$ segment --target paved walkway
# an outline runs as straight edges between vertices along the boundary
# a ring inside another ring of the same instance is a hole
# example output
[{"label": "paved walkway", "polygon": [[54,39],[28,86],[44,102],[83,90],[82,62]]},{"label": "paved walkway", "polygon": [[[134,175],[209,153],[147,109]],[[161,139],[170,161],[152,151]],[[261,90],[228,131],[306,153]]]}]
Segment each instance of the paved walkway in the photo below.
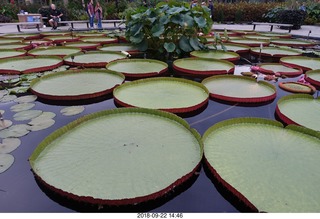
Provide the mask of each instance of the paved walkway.
[{"label": "paved walkway", "polygon": [[[307,37],[310,31],[311,31],[310,36],[312,38],[316,38],[320,40],[320,26],[307,25],[303,25],[300,30],[293,30],[292,29],[291,34],[297,36]],[[214,24],[213,27],[215,29],[239,30],[251,30],[253,29],[253,25],[243,24]],[[16,25],[2,26],[0,22],[0,36],[4,34],[11,33],[18,33]],[[271,31],[270,30],[270,26],[268,25],[257,25],[256,27],[256,31],[267,32]],[[288,33],[288,30],[283,30],[277,27],[274,27],[273,32],[280,33]],[[36,32],[38,31],[34,28],[35,29],[22,29],[22,32],[27,33]],[[75,28],[87,28],[85,24],[75,24]],[[51,27],[47,27],[45,28],[41,28],[41,32],[51,31]],[[58,30],[67,30],[71,27],[69,26],[62,26],[58,28],[60,29]],[[103,24],[103,27],[113,27],[113,24]]]}]

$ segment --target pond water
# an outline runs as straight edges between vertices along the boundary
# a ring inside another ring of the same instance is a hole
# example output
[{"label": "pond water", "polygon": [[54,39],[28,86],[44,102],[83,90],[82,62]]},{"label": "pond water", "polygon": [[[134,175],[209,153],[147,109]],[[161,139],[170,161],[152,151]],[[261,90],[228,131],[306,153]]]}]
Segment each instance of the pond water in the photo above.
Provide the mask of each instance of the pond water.
[{"label": "pond water", "polygon": [[[52,105],[37,101],[34,109],[53,112],[57,114],[55,118],[56,123],[48,129],[30,133],[21,138],[22,143],[20,147],[11,153],[15,158],[14,164],[5,172],[0,175],[0,212],[58,212],[89,211],[81,206],[73,206],[66,200],[61,199],[45,193],[38,185],[31,170],[28,160],[33,151],[42,140],[53,131],[84,115],[103,110],[112,109],[116,107],[112,98],[108,98],[100,102],[85,105],[85,111],[78,115],[68,117],[61,115],[60,110],[65,106]],[[139,212],[143,211],[162,212],[238,212],[239,206],[234,206],[221,194],[205,172],[204,168],[201,168],[198,176],[182,187],[177,188],[171,195],[160,200],[133,208],[104,209],[104,211],[134,211]],[[255,117],[266,118],[275,120],[275,112],[277,100],[283,96],[291,94],[280,89],[277,85],[278,82],[269,82],[277,86],[277,96],[275,100],[270,103],[263,105],[256,105],[246,106],[235,104],[224,103],[211,100],[203,111],[198,114],[183,118],[202,135],[207,129],[218,122],[231,118],[244,117]],[[5,110],[5,118],[12,118],[14,112],[10,112],[10,107],[15,103],[10,102],[6,103],[1,103],[1,109]],[[248,71],[249,67],[247,64],[240,66],[236,66],[235,75],[243,71]],[[298,81],[298,78],[282,79],[278,81]]]}]

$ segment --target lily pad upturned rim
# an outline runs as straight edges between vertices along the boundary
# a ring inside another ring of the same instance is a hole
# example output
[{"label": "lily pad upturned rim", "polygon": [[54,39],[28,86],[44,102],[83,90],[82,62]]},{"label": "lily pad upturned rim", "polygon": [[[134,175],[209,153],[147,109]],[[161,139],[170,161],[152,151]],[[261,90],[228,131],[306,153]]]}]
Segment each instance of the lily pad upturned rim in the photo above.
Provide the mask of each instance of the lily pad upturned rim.
[{"label": "lily pad upturned rim", "polygon": [[290,34],[283,33],[267,32],[258,32],[259,35],[266,36],[271,36],[269,35],[273,36],[272,35],[279,37],[277,38],[283,38],[288,39],[292,38],[292,35]]},{"label": "lily pad upturned rim", "polygon": [[[111,44],[119,42],[118,41],[118,39],[117,38],[105,37],[82,37],[84,38],[80,38],[79,40],[85,42],[97,42],[101,45]],[[90,39],[101,39],[101,41],[90,41]],[[106,40],[107,39],[113,39],[111,40]],[[104,38],[105,40],[103,40]]]},{"label": "lily pad upturned rim", "polygon": [[[200,58],[194,57],[190,57],[192,58],[186,58],[178,59],[173,62],[173,69],[179,73],[184,74],[190,75],[203,77],[204,76],[206,77],[214,75],[231,74],[233,74],[235,69],[235,65],[231,62],[225,60],[213,59]],[[193,70],[185,68],[178,67],[175,63],[183,61],[188,61],[188,60],[192,61],[201,60],[213,62],[220,62],[225,64],[231,66],[230,70],[229,71],[223,70],[215,70],[211,71],[205,70],[206,71],[197,70]]]},{"label": "lily pad upturned rim", "polygon": [[2,36],[3,38],[7,38],[12,39],[21,38],[25,40],[41,39],[40,38],[42,37],[40,36],[42,35],[38,34],[34,33],[36,34],[7,34]]},{"label": "lily pad upturned rim", "polygon": [[71,32],[60,32],[46,31],[47,32],[42,32],[40,33],[41,37],[45,38],[43,37],[54,36],[66,36],[71,35]]},{"label": "lily pad upturned rim", "polygon": [[[282,89],[290,92],[297,93],[313,94],[316,90],[316,88],[311,85],[305,84],[298,82],[281,82],[277,85]],[[303,86],[309,89],[310,90],[300,90],[292,88],[289,86],[287,86],[291,84],[293,84]]]},{"label": "lily pad upturned rim", "polygon": [[318,80],[316,80],[312,78],[312,74],[319,74],[320,76],[320,69],[316,69],[318,70],[310,70],[305,73],[305,80],[315,86],[319,88],[320,88],[320,81]]},{"label": "lily pad upturned rim", "polygon": [[20,49],[0,49],[0,52],[18,52],[16,53],[20,52],[21,53],[13,56],[3,57],[2,59],[0,56],[0,60],[3,59],[10,58],[21,57],[26,56],[27,52],[26,50]]},{"label": "lily pad upturned rim", "polygon": [[312,100],[317,99],[319,99],[320,101],[320,97],[316,98],[309,94],[293,94],[291,95],[285,96],[279,99],[276,106],[276,110],[275,110],[277,115],[280,119],[282,121],[286,124],[291,125],[289,124],[297,125],[303,127],[305,127],[304,126],[287,117],[286,115],[282,113],[279,107],[279,104],[288,100],[296,99],[300,99],[303,98]]},{"label": "lily pad upturned rim", "polygon": [[80,66],[88,68],[92,67],[93,69],[94,67],[99,68],[97,67],[105,68],[105,67],[108,63],[107,61],[101,62],[87,62],[85,63],[81,62],[77,62],[67,61],[67,59],[73,56],[79,56],[89,54],[117,54],[121,56],[123,56],[123,58],[121,58],[113,60],[112,61],[123,59],[127,58],[125,57],[127,56],[121,53],[122,52],[112,51],[89,51],[87,52],[81,52],[74,54],[65,56],[64,59],[64,63],[68,65],[75,66]]},{"label": "lily pad upturned rim", "polygon": [[211,80],[223,78],[232,78],[242,80],[252,81],[257,83],[269,87],[275,92],[271,95],[262,97],[253,97],[245,98],[228,96],[217,94],[212,93],[209,91],[210,92],[210,96],[211,98],[229,102],[248,103],[261,103],[270,101],[276,98],[276,87],[273,85],[267,82],[263,81],[256,81],[256,79],[237,75],[215,75],[217,76],[212,76],[205,79],[201,82],[203,84]]},{"label": "lily pad upturned rim", "polygon": [[[277,73],[283,75],[290,77],[295,77],[300,75],[304,73],[303,72],[302,68],[298,67],[293,67],[289,65],[280,63],[261,63],[257,65],[259,66],[259,72],[266,74],[270,74],[273,75]],[[299,71],[287,72],[283,72],[279,71],[275,72],[268,69],[262,67],[267,65],[282,65],[286,67],[291,68],[294,70],[298,70]]]},{"label": "lily pad upturned rim", "polygon": [[[233,63],[239,60],[240,59],[240,55],[238,53],[230,51],[216,50],[210,50],[208,51],[192,51],[190,54],[191,57],[203,58],[211,60],[214,59],[223,60],[231,62],[233,62]],[[211,58],[198,56],[195,54],[199,53],[197,54],[206,53],[223,53],[228,54],[233,56],[235,57],[227,58],[220,59],[218,58]]]},{"label": "lily pad upturned rim", "polygon": [[33,89],[33,86],[40,82],[47,79],[63,76],[73,74],[77,74],[83,72],[89,72],[87,73],[94,72],[98,72],[115,75],[120,77],[124,80],[125,80],[125,76],[123,74],[116,72],[108,70],[96,69],[83,69],[79,70],[72,70],[59,72],[52,74],[45,75],[40,78],[33,79],[30,85],[30,91],[35,95],[41,98],[51,100],[67,100],[71,101],[76,100],[82,100],[91,99],[106,95],[112,92],[114,88],[118,86],[119,85],[115,85],[114,87],[98,92],[85,94],[77,95],[55,95],[43,94],[38,92]]},{"label": "lily pad upturned rim", "polygon": [[[60,36],[47,36],[42,39],[47,40],[49,40],[53,42],[54,43],[72,42],[76,42],[80,40],[80,38],[78,37],[67,35],[62,35]],[[64,37],[66,38],[63,38]]]},{"label": "lily pad upturned rim", "polygon": [[[75,51],[75,52],[71,54],[75,54],[81,52],[81,49],[77,47],[61,46],[57,47],[51,47],[45,48],[47,47],[41,47],[35,48],[31,50],[28,51],[28,55],[31,56],[35,57],[38,56],[42,56],[44,55],[38,54],[34,54],[33,52],[48,50],[47,51],[53,50],[57,50],[62,49],[60,50],[67,49],[69,50],[74,49]],[[60,56],[58,57],[62,58],[67,55],[64,54],[46,54],[45,56]],[[70,54],[66,54],[68,55]]]},{"label": "lily pad upturned rim", "polygon": [[[32,68],[21,71],[10,69],[0,69],[0,74],[26,74],[30,73],[39,72],[45,71],[57,68],[62,65],[63,65],[63,59],[57,56],[39,56],[35,57],[27,56],[23,56],[25,57],[12,58],[8,58],[0,60],[0,63],[9,62],[7,61],[21,60],[36,59],[40,59],[38,60],[45,59],[55,59],[60,61],[56,64],[48,66]],[[41,61],[40,62],[41,64]]]},{"label": "lily pad upturned rim", "polygon": [[[95,205],[103,205],[116,206],[129,205],[149,201],[165,195],[173,189],[173,188],[182,184],[192,177],[197,170],[199,169],[203,155],[203,144],[201,139],[201,135],[194,129],[183,119],[171,113],[156,110],[140,108],[122,108],[118,109],[114,109],[102,111],[86,115],[58,129],[45,138],[37,147],[29,158],[29,162],[31,166],[31,169],[35,176],[37,180],[52,191],[53,191],[61,196],[71,198],[72,200],[89,203]],[[200,156],[199,163],[195,164],[195,168],[193,170],[171,184],[167,187],[155,193],[144,196],[127,199],[108,200],[102,199],[96,199],[92,197],[86,196],[80,196],[67,192],[48,184],[38,175],[34,169],[34,163],[42,151],[51,143],[68,132],[70,130],[86,122],[100,117],[120,113],[142,113],[154,115],[169,119],[180,124],[188,130],[196,139],[199,144],[200,148]]]},{"label": "lily pad upturned rim", "polygon": [[[150,78],[142,79],[122,84],[121,86],[117,86],[114,90],[113,93],[117,93],[117,90],[122,89],[129,86],[134,86],[135,84],[139,84],[152,81],[159,81],[159,80],[172,82],[173,81],[179,82],[181,83],[190,84],[194,86],[196,86],[204,90],[208,96],[205,100],[198,104],[193,106],[181,108],[171,108],[157,109],[159,110],[168,112],[173,113],[186,113],[198,110],[199,109],[207,104],[209,100],[209,92],[207,88],[203,85],[200,83],[193,81],[181,78],[165,77],[158,77],[156,78]],[[114,97],[114,101],[118,104],[125,107],[136,107],[120,100],[115,96],[117,95],[113,95]]]},{"label": "lily pad upturned rim", "polygon": [[[300,46],[306,47],[310,47],[315,45],[315,43],[308,41],[296,39],[289,39],[291,40],[285,39],[274,39],[269,42],[275,45],[283,45],[293,47],[302,47]],[[294,41],[298,43],[286,43],[289,41]]]},{"label": "lily pad upturned rim", "polygon": [[[248,124],[252,123],[257,124],[261,124],[270,125],[287,129],[300,132],[307,135],[320,139],[320,133],[311,129],[295,125],[289,125],[284,128],[283,124],[277,121],[261,118],[245,117],[243,118],[236,118],[225,120],[215,124],[205,131],[202,137],[203,143],[207,137],[213,132],[221,128],[235,124],[247,123]],[[221,177],[219,173],[215,169],[209,162],[206,157],[204,152],[203,159],[205,164],[213,176],[222,187],[227,190],[231,192],[236,198],[236,202],[244,204],[246,208],[253,212],[260,212],[248,199]]]},{"label": "lily pad upturned rim", "polygon": [[[264,53],[262,49],[261,56],[271,57],[280,58],[288,56],[299,56],[303,53],[299,53],[295,55],[281,54],[281,52],[278,53],[280,54],[273,54],[265,52]],[[272,47],[268,47],[266,48],[271,48],[278,49],[282,51],[295,51],[294,49],[286,48],[280,48]],[[260,52],[258,51],[254,51],[254,49],[259,49],[257,48],[251,48],[250,50],[250,54],[251,53],[255,55],[260,55]]]},{"label": "lily pad upturned rim", "polygon": [[308,67],[299,65],[300,64],[295,64],[291,62],[286,61],[292,59],[310,60],[310,59],[318,61],[320,64],[320,58],[314,58],[303,56],[285,56],[287,57],[283,57],[280,59],[280,63],[285,64],[289,66],[303,69],[305,71],[314,70]]},{"label": "lily pad upturned rim", "polygon": [[[246,45],[231,43],[223,43],[224,47],[225,45],[227,49],[227,51],[239,53],[238,54],[246,53],[249,52],[251,47]],[[236,46],[240,48],[242,49],[240,49],[235,51],[231,50],[228,49],[228,46]],[[215,43],[209,43],[211,44],[207,44],[207,46],[213,45]]]},{"label": "lily pad upturned rim", "polygon": [[160,76],[164,74],[168,71],[168,64],[164,62],[158,60],[152,59],[119,59],[121,60],[116,60],[109,62],[106,66],[107,69],[111,66],[115,64],[127,62],[150,62],[160,64],[164,66],[164,68],[159,72],[149,72],[138,74],[140,73],[134,73],[118,72],[122,74],[127,78],[140,78],[147,77]]}]

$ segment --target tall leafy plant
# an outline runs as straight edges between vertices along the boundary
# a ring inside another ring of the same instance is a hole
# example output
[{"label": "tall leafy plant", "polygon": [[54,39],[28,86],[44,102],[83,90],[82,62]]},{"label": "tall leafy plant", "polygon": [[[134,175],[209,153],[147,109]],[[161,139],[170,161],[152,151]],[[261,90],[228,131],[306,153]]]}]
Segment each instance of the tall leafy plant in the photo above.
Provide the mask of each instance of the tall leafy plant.
[{"label": "tall leafy plant", "polygon": [[160,3],[154,8],[149,8],[141,7],[127,12],[126,19],[126,39],[137,46],[142,51],[146,51],[146,50],[159,55],[171,54],[179,56],[194,50],[201,50],[205,48],[203,44],[206,40],[199,33],[207,34],[211,30],[212,22],[209,9],[205,6],[204,7],[200,6],[190,8],[188,3],[182,2],[169,1],[168,3]]}]

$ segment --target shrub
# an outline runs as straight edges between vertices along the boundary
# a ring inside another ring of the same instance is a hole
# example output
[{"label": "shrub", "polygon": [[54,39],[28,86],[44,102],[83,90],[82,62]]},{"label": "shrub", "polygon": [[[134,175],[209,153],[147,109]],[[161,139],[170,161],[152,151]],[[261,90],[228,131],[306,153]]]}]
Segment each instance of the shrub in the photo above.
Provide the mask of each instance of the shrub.
[{"label": "shrub", "polygon": [[[300,10],[283,10],[279,12],[278,19],[277,21],[280,23],[289,24],[293,24],[293,25],[292,29],[296,30],[301,28],[301,26],[305,17],[305,12],[304,12]],[[284,27],[280,27],[284,29],[286,28]]]},{"label": "shrub", "polygon": [[267,14],[271,9],[275,8],[280,4],[272,2],[268,3],[261,3],[243,2],[239,2],[237,3],[215,3],[214,6],[214,20],[220,22],[250,22],[254,21],[257,22],[266,21],[266,18],[263,17],[263,14]]},{"label": "shrub", "polygon": [[201,32],[207,34],[211,30],[212,22],[209,9],[205,7],[198,6],[191,9],[190,8],[188,3],[182,3],[171,1],[168,3],[160,3],[154,8],[150,8],[140,7],[134,10],[128,11],[126,18],[126,39],[137,46],[142,51],[148,50],[159,59],[165,59],[169,54],[173,55],[181,56],[193,50],[199,50],[205,48],[202,42],[204,42],[204,38],[197,35]]},{"label": "shrub", "polygon": [[17,20],[19,18],[17,17],[18,11],[19,11],[17,6],[3,1],[0,1],[0,15],[2,15],[2,19],[4,20],[8,20],[8,19],[10,20],[5,22],[9,22],[13,20]]}]

